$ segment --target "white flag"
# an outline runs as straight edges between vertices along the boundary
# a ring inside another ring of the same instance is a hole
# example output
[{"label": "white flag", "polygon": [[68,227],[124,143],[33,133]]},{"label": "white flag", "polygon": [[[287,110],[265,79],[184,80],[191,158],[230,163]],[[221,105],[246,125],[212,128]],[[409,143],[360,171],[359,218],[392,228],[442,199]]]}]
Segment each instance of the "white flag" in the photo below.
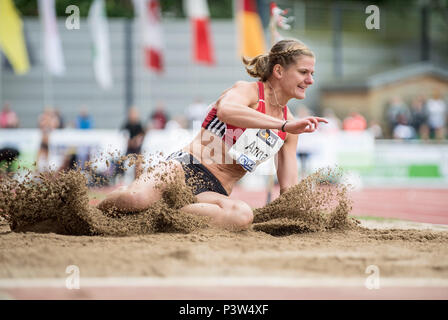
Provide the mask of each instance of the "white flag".
[{"label": "white flag", "polygon": [[192,23],[193,31],[193,47],[194,61],[211,65],[215,62],[211,36],[208,4],[206,0],[184,0],[184,7],[186,12]]},{"label": "white flag", "polygon": [[58,32],[55,11],[55,5],[54,0],[38,0],[39,13],[41,21],[43,27],[44,37],[44,55],[45,63],[46,67],[50,73],[58,76],[62,75],[65,71],[64,59],[63,56],[61,43]]},{"label": "white flag", "polygon": [[103,89],[109,89],[112,85],[112,81],[111,70],[109,36],[107,20],[104,4],[104,0],[95,0],[89,9],[88,20],[92,36],[93,44],[93,64],[95,76],[98,82]]},{"label": "white flag", "polygon": [[139,20],[140,27],[140,31],[142,35],[142,39],[145,57],[145,66],[158,72],[163,72],[163,36],[161,24],[161,14],[159,0],[134,0],[134,10]]}]

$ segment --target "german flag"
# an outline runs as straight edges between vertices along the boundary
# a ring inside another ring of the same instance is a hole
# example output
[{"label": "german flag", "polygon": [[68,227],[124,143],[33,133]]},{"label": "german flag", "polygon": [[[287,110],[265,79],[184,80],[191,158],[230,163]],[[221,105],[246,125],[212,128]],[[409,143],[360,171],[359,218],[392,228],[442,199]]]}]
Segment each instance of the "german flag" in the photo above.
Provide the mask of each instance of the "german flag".
[{"label": "german flag", "polygon": [[239,54],[251,58],[266,52],[266,46],[262,23],[257,10],[256,0],[236,0],[236,14],[239,43]]}]

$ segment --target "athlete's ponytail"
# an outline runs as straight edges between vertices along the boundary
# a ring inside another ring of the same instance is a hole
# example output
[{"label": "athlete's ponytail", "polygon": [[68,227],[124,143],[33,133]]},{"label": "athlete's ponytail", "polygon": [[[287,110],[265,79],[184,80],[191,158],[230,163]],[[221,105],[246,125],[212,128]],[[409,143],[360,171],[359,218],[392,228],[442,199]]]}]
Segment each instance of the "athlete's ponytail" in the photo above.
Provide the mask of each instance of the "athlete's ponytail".
[{"label": "athlete's ponytail", "polygon": [[250,59],[251,58],[242,57],[243,62],[245,65],[246,70],[251,77],[257,78],[263,81],[267,80],[268,76],[269,76],[268,72],[269,68],[269,54],[262,54]]},{"label": "athlete's ponytail", "polygon": [[262,81],[268,80],[272,73],[274,65],[279,64],[285,68],[286,68],[291,64],[296,62],[297,58],[303,55],[311,57],[314,57],[313,52],[303,43],[297,40],[281,40],[273,46],[268,54],[259,55],[251,59],[243,56],[242,60],[249,75]]}]

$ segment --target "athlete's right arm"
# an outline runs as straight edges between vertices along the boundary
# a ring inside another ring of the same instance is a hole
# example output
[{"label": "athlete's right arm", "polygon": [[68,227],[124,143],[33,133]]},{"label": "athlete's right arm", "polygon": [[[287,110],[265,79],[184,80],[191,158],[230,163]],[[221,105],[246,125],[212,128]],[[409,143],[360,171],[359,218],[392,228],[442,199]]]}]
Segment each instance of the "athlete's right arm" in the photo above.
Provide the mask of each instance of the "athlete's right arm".
[{"label": "athlete's right arm", "polygon": [[258,91],[253,85],[253,83],[239,81],[229,90],[223,95],[216,105],[218,118],[224,122],[237,127],[246,128],[273,129],[279,129],[283,126],[284,121],[259,112],[249,107],[249,106],[257,103],[258,99]]},{"label": "athlete's right arm", "polygon": [[[284,120],[278,119],[255,110],[248,106],[258,103],[258,93],[257,88],[253,86],[253,83],[239,81],[220,98],[216,105],[218,118],[225,123],[238,127],[245,128],[270,129],[276,129],[280,130],[284,124]],[[318,117],[307,117],[307,118],[288,121],[284,128],[287,133],[297,134],[314,132],[317,128],[319,122],[328,123],[326,119]]]}]

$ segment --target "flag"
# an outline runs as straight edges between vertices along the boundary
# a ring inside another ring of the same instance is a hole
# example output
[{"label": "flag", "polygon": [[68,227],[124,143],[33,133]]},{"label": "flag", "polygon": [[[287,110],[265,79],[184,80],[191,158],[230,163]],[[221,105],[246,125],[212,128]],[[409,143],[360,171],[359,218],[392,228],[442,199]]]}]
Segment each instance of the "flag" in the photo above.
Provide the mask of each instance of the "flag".
[{"label": "flag", "polygon": [[61,76],[65,71],[65,66],[61,43],[58,32],[55,11],[55,5],[54,0],[38,0],[39,13],[43,27],[44,37],[44,58],[46,67],[51,74]]},{"label": "flag", "polygon": [[147,67],[161,73],[163,70],[163,43],[162,38],[161,17],[159,1],[157,0],[134,0],[134,8],[139,20],[145,57],[145,63]]},{"label": "flag", "polygon": [[112,85],[112,81],[110,61],[110,50],[109,39],[108,26],[104,3],[104,0],[94,0],[94,1],[89,10],[88,17],[93,43],[93,64],[95,76],[98,82],[103,89],[109,89]]},{"label": "flag", "polygon": [[270,7],[270,23],[271,41],[271,45],[272,45],[279,41],[284,39],[282,35],[278,32],[277,27],[279,27],[284,30],[290,30],[291,28],[290,24],[295,17],[288,17],[284,16],[288,13],[287,9],[283,10],[278,7],[275,2],[271,2]]},{"label": "flag", "polygon": [[201,63],[214,64],[214,54],[211,39],[208,4],[206,0],[185,0],[185,7],[187,14],[191,21],[193,32],[193,53],[194,61]]},{"label": "flag", "polygon": [[23,32],[23,23],[14,5],[12,0],[0,0],[0,48],[4,53],[10,63],[13,67],[15,74],[25,74],[29,69],[29,64],[28,55]]},{"label": "flag", "polygon": [[240,55],[247,57],[253,57],[266,52],[266,48],[263,28],[260,17],[258,14],[256,4],[256,0],[236,0],[237,28],[239,35],[239,47]]}]

